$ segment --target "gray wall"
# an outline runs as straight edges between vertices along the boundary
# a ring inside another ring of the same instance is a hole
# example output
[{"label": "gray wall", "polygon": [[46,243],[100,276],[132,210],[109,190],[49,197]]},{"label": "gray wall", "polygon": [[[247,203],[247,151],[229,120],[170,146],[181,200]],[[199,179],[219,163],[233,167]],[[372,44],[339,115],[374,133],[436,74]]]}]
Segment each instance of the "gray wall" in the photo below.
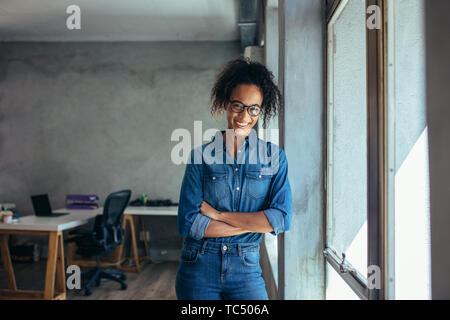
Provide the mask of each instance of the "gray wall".
[{"label": "gray wall", "polygon": [[[175,166],[170,159],[171,149],[176,143],[171,141],[171,132],[177,128],[185,128],[193,132],[194,120],[203,120],[203,130],[210,128],[221,128],[223,122],[212,120],[208,106],[210,89],[223,64],[239,55],[239,42],[126,42],[104,43],[40,43],[2,42],[0,47],[0,201],[17,203],[17,211],[24,215],[33,213],[29,195],[39,193],[48,193],[54,208],[63,207],[66,193],[97,193],[103,202],[108,193],[125,188],[133,189],[133,198],[145,192],[151,199],[163,198],[178,202],[179,192],[185,165]],[[176,218],[155,218],[148,224],[152,237],[163,243],[181,242],[176,230]]]},{"label": "gray wall", "polygon": [[431,251],[432,263],[432,299],[450,299],[450,260],[449,251],[450,235],[449,231],[450,221],[450,203],[449,199],[450,191],[450,172],[449,168],[450,150],[449,146],[450,136],[450,128],[449,124],[450,116],[449,104],[450,98],[449,86],[450,82],[450,43],[449,39],[450,29],[450,21],[448,17],[450,10],[450,2],[446,0],[425,1],[426,9],[426,18],[427,40],[426,50],[427,58],[427,108],[430,164],[430,184],[431,194],[430,198],[431,222],[431,239],[432,247]]},{"label": "gray wall", "polygon": [[293,195],[293,216],[290,230],[278,237],[280,240],[278,253],[280,262],[278,270],[278,283],[281,299],[324,299],[324,293],[323,225],[324,207],[323,171],[324,121],[324,67],[323,63],[324,47],[324,10],[322,1],[312,0],[281,0],[279,8],[280,46],[279,78],[284,97],[285,111],[280,117],[280,139],[285,150],[289,164],[289,177]]},{"label": "gray wall", "polygon": [[[264,45],[265,53],[265,65],[273,73],[276,83],[278,83],[279,43],[278,12],[278,2],[275,7],[272,3],[266,2],[265,23],[265,41]],[[264,247],[266,248],[267,256],[267,270],[271,275],[265,278],[269,296],[272,299],[278,299],[278,236],[274,236],[268,234],[264,236]],[[271,119],[267,125],[267,129],[278,129],[278,116],[276,116]],[[267,132],[265,139],[273,142],[279,144],[280,142]]]}]

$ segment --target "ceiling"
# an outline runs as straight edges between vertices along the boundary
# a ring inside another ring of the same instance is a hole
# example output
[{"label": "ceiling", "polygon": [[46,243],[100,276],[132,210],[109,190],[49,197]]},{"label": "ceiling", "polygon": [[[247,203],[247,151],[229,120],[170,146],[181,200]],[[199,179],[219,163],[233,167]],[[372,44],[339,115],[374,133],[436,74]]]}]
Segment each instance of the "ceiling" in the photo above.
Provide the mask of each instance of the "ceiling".
[{"label": "ceiling", "polygon": [[[0,0],[0,40],[7,41],[236,41],[240,39],[238,23],[239,19],[239,0],[68,0]],[[73,4],[79,5],[81,12],[81,30],[67,30],[66,19],[71,15],[66,12],[67,7]]]}]

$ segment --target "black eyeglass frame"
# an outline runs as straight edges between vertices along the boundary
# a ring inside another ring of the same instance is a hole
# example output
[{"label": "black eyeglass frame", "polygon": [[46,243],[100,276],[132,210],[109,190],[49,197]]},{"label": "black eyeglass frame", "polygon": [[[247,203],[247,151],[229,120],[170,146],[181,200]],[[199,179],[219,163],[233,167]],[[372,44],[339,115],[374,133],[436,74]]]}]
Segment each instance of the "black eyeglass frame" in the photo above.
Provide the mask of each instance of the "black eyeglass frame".
[{"label": "black eyeglass frame", "polygon": [[[237,100],[229,100],[231,110],[236,113],[241,113],[245,110],[243,109],[247,109],[247,112],[251,117],[255,117],[259,116],[262,110],[262,108],[257,104],[252,105],[248,106],[242,103],[241,101]],[[254,115],[251,114],[249,110],[250,107],[257,107],[259,111],[258,110],[258,114]],[[233,104],[234,104],[237,103],[241,105],[241,110],[239,111],[235,111],[235,109],[233,109]]]}]

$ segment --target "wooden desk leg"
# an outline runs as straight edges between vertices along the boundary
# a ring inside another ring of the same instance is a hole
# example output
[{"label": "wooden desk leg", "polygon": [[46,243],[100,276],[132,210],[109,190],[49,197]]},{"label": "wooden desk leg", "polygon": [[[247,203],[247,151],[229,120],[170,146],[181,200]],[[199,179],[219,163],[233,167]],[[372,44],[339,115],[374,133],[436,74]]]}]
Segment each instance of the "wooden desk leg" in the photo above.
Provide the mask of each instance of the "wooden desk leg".
[{"label": "wooden desk leg", "polygon": [[44,299],[51,300],[54,296],[55,282],[56,262],[57,264],[58,234],[61,232],[49,232],[48,254],[47,257],[46,275],[44,295]]},{"label": "wooden desk leg", "polygon": [[3,262],[7,276],[8,282],[8,286],[9,290],[13,291],[17,291],[17,289],[14,272],[12,263],[9,250],[8,243],[9,235],[5,234],[1,235],[0,233],[0,242],[1,254]]},{"label": "wooden desk leg", "polygon": [[147,257],[148,260],[150,260],[150,252],[149,245],[147,237],[147,231],[145,227],[145,218],[144,216],[140,216],[141,220],[142,228],[143,233],[144,231],[144,241]]},{"label": "wooden desk leg", "polygon": [[63,236],[61,232],[58,232],[57,241],[57,253],[56,272],[56,276],[57,280],[56,283],[56,287],[58,294],[63,294],[65,299],[66,290],[65,277],[64,251],[64,247]]},{"label": "wooden desk leg", "polygon": [[138,251],[137,242],[136,238],[134,220],[134,216],[130,215],[126,215],[129,220],[131,236],[132,236],[132,243],[134,259],[137,271],[140,271],[140,267]]},{"label": "wooden desk leg", "polygon": [[[141,270],[140,269],[139,259],[135,231],[135,227],[134,222],[133,215],[129,215],[125,214],[123,218],[122,226],[123,228],[125,233],[126,233],[126,229],[127,223],[127,221],[130,227],[131,238],[131,242],[135,264],[137,271]],[[118,256],[120,257],[121,261],[124,260],[125,256],[124,248],[125,244],[125,239],[123,239],[122,243],[119,247],[119,251]]]},{"label": "wooden desk leg", "polygon": [[125,258],[124,245],[125,247],[125,239],[126,229],[127,215],[124,215],[122,221],[122,227],[124,231],[124,236],[122,240],[122,242],[118,247],[118,254],[117,252],[118,259],[115,260],[118,261],[123,261]]}]

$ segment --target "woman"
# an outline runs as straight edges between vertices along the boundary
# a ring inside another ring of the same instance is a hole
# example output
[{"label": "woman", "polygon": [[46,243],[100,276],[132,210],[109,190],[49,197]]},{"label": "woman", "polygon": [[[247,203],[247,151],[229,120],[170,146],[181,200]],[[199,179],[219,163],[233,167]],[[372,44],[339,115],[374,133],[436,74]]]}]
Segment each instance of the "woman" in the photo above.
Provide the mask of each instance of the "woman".
[{"label": "woman", "polygon": [[226,112],[228,127],[226,131],[218,132],[211,142],[193,150],[190,155],[181,187],[178,217],[178,228],[184,239],[180,263],[176,280],[176,292],[178,299],[244,299],[264,300],[268,298],[259,262],[259,245],[263,233],[269,232],[276,235],[289,229],[292,213],[292,197],[288,179],[288,168],[285,153],[274,144],[257,139],[253,129],[261,116],[265,125],[267,120],[281,109],[281,96],[278,88],[274,83],[272,73],[262,64],[242,59],[238,59],[228,63],[217,79],[211,93],[212,109],[213,114]]}]

